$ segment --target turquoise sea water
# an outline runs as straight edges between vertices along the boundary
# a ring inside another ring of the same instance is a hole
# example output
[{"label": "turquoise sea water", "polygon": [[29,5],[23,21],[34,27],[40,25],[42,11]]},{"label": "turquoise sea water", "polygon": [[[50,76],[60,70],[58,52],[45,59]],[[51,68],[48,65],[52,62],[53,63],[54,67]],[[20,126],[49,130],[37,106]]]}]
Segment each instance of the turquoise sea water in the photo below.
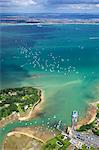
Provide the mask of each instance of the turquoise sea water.
[{"label": "turquoise sea water", "polygon": [[19,87],[26,86],[32,86],[41,88],[44,90],[45,100],[44,105],[43,103],[41,114],[35,119],[31,120],[27,122],[16,122],[7,124],[4,128],[0,129],[0,141],[2,141],[5,135],[16,127],[23,126],[29,126],[37,124],[40,125],[43,123],[47,127],[48,118],[50,118],[50,126],[52,126],[60,120],[67,125],[71,125],[71,112],[75,109],[79,111],[80,117],[84,116],[88,106],[88,102],[92,102],[99,98],[99,93],[98,89],[99,85],[99,25],[89,25],[71,24],[65,25],[62,24],[58,25],[44,25],[40,26],[34,25],[1,25],[1,48],[0,53],[1,57],[0,61],[1,65],[1,88]]}]

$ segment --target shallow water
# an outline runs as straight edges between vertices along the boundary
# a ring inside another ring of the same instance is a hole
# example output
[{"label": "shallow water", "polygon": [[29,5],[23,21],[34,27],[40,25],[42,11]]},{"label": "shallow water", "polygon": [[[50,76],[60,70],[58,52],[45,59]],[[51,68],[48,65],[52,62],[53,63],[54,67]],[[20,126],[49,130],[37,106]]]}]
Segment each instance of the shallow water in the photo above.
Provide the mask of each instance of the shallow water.
[{"label": "shallow water", "polygon": [[49,118],[50,118],[50,124],[51,126],[56,122],[60,120],[67,125],[71,125],[71,112],[75,109],[79,111],[80,118],[84,116],[88,106],[88,102],[94,101],[99,97],[99,93],[96,88],[99,84],[99,25],[76,25],[42,25],[42,28],[35,25],[26,25],[0,26],[2,32],[2,36],[1,40],[2,42],[1,49],[0,54],[1,52],[1,88],[17,87],[28,86],[32,86],[42,88],[45,92],[45,101],[42,107],[42,112],[39,117],[28,122],[14,122],[13,124],[9,124],[0,130],[0,142],[8,132],[19,126],[30,126],[30,122],[35,125],[35,119],[40,126],[43,120],[46,126]]}]

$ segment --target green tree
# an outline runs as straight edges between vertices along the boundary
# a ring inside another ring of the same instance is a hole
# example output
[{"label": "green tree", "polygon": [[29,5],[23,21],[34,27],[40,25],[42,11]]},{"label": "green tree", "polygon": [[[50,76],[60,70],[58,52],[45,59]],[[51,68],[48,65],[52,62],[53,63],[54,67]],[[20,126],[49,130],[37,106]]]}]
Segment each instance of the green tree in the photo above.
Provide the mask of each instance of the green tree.
[{"label": "green tree", "polygon": [[86,145],[83,145],[82,148],[82,150],[88,150]]}]

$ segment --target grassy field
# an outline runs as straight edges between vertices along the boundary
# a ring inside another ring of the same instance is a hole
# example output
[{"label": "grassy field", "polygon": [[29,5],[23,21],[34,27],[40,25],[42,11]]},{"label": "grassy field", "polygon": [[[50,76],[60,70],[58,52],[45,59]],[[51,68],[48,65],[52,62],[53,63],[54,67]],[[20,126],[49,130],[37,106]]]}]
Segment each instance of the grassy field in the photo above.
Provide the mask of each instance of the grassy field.
[{"label": "grassy field", "polygon": [[66,149],[70,144],[69,140],[66,139],[65,141],[64,138],[62,135],[59,135],[49,141],[43,146],[43,150],[66,150]]},{"label": "grassy field", "polygon": [[20,114],[24,113],[24,112],[20,105],[18,105],[17,107],[17,111],[18,110]]}]

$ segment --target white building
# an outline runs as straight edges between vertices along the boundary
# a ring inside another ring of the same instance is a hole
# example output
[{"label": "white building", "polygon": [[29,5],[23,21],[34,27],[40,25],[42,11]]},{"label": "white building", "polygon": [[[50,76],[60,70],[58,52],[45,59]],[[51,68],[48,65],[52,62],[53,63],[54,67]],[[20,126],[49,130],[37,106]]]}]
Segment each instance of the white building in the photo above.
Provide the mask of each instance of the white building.
[{"label": "white building", "polygon": [[78,149],[82,149],[82,147],[83,143],[75,139],[71,139],[70,142],[72,144],[78,148]]}]

